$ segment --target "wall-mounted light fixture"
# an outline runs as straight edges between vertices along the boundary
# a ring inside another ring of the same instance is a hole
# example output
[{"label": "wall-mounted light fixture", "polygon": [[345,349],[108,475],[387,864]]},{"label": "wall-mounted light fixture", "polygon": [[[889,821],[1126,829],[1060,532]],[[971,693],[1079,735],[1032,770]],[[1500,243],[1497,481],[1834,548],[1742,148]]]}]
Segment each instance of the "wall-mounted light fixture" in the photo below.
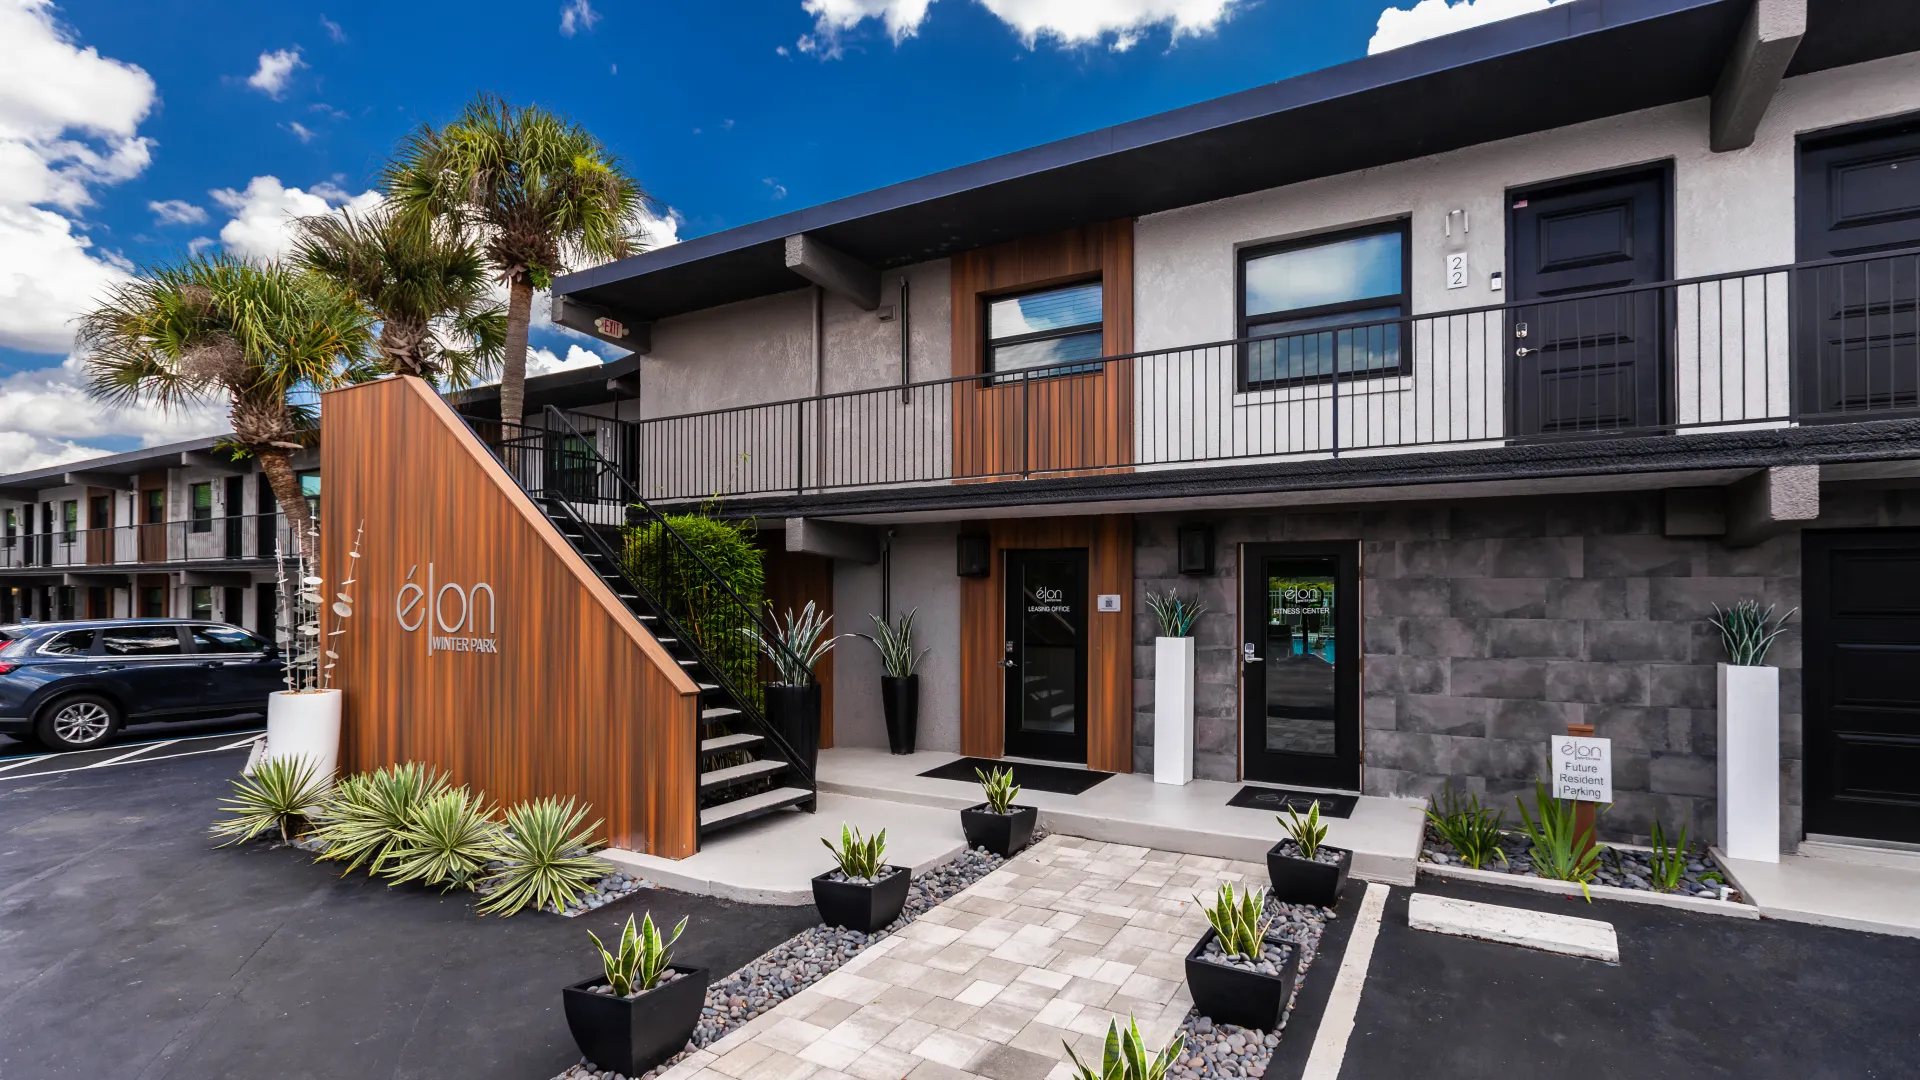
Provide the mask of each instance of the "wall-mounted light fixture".
[{"label": "wall-mounted light fixture", "polygon": [[1180,525],[1177,531],[1177,572],[1183,575],[1194,576],[1211,576],[1215,569],[1215,544],[1213,527],[1206,523],[1189,523]]},{"label": "wall-mounted light fixture", "polygon": [[991,572],[990,542],[987,534],[973,533],[963,533],[958,536],[956,545],[957,555],[956,574],[962,577],[989,577]]}]

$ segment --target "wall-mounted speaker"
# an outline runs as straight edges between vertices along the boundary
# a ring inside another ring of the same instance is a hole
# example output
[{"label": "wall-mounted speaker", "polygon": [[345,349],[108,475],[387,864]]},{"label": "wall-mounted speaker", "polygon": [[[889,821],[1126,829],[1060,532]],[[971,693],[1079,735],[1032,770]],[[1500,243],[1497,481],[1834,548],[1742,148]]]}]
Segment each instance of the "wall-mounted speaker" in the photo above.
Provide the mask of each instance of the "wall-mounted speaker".
[{"label": "wall-mounted speaker", "polygon": [[988,577],[991,573],[990,542],[986,534],[961,533],[957,539],[957,575],[963,577]]},{"label": "wall-mounted speaker", "polygon": [[1211,576],[1215,569],[1215,543],[1213,526],[1205,523],[1188,523],[1179,526],[1177,532],[1177,572],[1183,575],[1196,576]]}]

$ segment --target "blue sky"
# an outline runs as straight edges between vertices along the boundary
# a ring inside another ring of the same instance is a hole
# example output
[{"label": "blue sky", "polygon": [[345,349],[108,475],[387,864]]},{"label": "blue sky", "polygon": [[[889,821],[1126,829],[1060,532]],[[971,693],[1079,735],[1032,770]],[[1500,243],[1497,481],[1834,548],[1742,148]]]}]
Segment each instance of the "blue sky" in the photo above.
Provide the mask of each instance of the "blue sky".
[{"label": "blue sky", "polygon": [[[224,0],[0,0],[0,38],[19,42],[23,62],[0,74],[0,472],[220,429],[217,412],[161,417],[105,412],[77,395],[66,321],[118,275],[200,245],[268,258],[282,241],[285,217],[364,200],[394,142],[422,120],[443,120],[483,89],[562,110],[610,143],[670,215],[654,227],[660,239],[685,238],[1349,60],[1377,47],[1544,6],[1548,0],[1426,0],[1422,3],[1369,0],[752,0],[669,4],[589,0],[444,3],[349,0],[241,3]],[[543,327],[534,336],[542,364],[591,362],[589,343]]]}]

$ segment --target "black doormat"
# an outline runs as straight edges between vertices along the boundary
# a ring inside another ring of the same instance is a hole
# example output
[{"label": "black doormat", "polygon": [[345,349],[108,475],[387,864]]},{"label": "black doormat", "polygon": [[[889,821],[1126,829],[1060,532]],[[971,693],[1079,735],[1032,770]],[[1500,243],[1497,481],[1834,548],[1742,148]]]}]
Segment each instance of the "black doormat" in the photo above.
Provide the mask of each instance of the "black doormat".
[{"label": "black doormat", "polygon": [[1313,802],[1319,800],[1321,817],[1348,818],[1357,804],[1357,795],[1313,792],[1248,785],[1241,788],[1228,802],[1228,806],[1268,810],[1278,813],[1291,809],[1302,814],[1306,813]]},{"label": "black doormat", "polygon": [[964,757],[919,774],[924,777],[979,783],[975,769],[989,773],[995,768],[1010,769],[1013,773],[1014,784],[1036,791],[1072,795],[1077,795],[1110,777],[1113,773],[972,757]]}]

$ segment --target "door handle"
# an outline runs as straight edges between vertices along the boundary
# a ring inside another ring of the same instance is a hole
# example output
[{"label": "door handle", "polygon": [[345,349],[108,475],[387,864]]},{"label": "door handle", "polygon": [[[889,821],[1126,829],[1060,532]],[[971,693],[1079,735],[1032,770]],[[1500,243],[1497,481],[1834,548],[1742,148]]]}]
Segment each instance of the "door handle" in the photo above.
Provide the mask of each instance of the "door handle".
[{"label": "door handle", "polygon": [[1247,654],[1243,658],[1245,663],[1252,663],[1261,662],[1263,658],[1255,655]]},{"label": "door handle", "polygon": [[1011,660],[1005,660],[1001,662],[1003,667],[1011,669],[1017,666],[1015,661]]},{"label": "door handle", "polygon": [[1531,350],[1525,347],[1520,347],[1515,350],[1515,356],[1523,358],[1529,355],[1533,352],[1537,352],[1542,350]]},{"label": "door handle", "polygon": [[110,663],[102,665],[102,670],[123,670],[127,665],[123,663]]}]

